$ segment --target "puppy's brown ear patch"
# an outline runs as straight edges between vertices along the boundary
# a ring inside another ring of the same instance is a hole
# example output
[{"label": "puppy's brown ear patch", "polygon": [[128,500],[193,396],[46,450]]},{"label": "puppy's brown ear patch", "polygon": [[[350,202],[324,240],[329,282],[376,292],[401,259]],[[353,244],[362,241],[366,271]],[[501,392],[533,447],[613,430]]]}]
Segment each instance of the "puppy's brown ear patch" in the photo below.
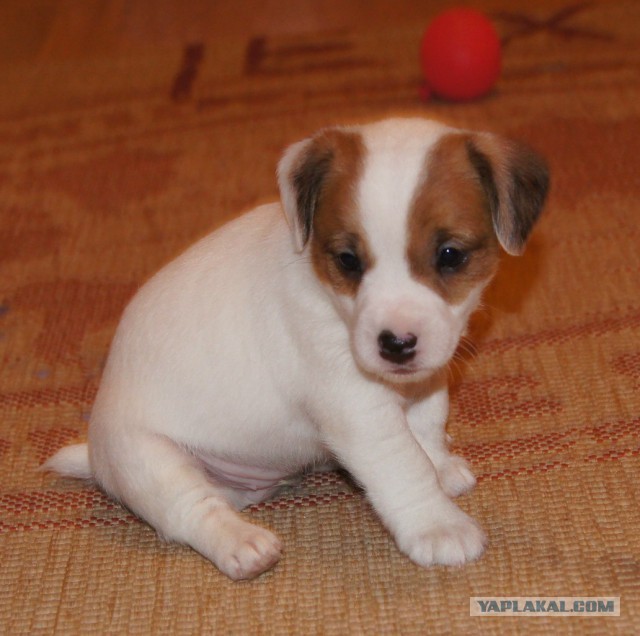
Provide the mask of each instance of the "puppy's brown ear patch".
[{"label": "puppy's brown ear patch", "polygon": [[323,184],[329,173],[334,157],[334,150],[329,146],[319,143],[311,143],[302,156],[299,165],[295,168],[291,177],[296,199],[296,208],[297,222],[301,236],[302,245],[308,243]]},{"label": "puppy's brown ear patch", "polygon": [[297,249],[302,250],[309,240],[312,232],[315,218],[322,199],[332,183],[341,178],[345,180],[355,179],[360,169],[361,158],[363,154],[361,137],[356,133],[340,128],[330,128],[319,132],[316,136],[293,145],[285,153],[278,167],[278,177],[285,214],[293,230]]},{"label": "puppy's brown ear patch", "polygon": [[508,254],[517,255],[522,253],[529,235],[542,210],[549,186],[549,174],[545,160],[526,145],[489,134],[476,134],[467,139],[467,151],[469,159],[477,173],[490,205],[495,232],[502,246]]}]

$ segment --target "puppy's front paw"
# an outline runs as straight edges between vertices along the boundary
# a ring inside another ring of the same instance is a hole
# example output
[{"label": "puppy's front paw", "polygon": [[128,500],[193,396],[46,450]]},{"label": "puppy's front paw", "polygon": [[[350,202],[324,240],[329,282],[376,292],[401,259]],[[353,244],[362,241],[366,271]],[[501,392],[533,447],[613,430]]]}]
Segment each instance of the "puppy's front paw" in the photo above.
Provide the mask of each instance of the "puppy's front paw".
[{"label": "puppy's front paw", "polygon": [[405,551],[413,562],[424,567],[438,564],[442,565],[457,566],[476,559],[482,554],[487,542],[486,536],[478,524],[472,519],[460,511],[454,520],[438,521],[434,522],[433,527],[416,536],[405,545]]},{"label": "puppy's front paw", "polygon": [[282,546],[278,538],[268,530],[252,524],[241,521],[234,529],[234,533],[221,538],[216,550],[215,563],[222,572],[234,580],[252,579],[269,569],[278,562],[281,556]]},{"label": "puppy's front paw", "polygon": [[454,455],[450,455],[441,465],[437,467],[438,477],[442,488],[447,495],[451,497],[456,497],[472,489],[476,485],[476,480],[468,465],[467,461],[461,457]]}]

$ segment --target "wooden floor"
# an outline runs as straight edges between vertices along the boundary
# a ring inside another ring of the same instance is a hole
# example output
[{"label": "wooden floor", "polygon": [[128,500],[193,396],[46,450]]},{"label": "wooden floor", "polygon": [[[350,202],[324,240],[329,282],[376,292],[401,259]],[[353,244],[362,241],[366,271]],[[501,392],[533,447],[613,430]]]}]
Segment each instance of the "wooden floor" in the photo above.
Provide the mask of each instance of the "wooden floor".
[{"label": "wooden floor", "polygon": [[326,30],[375,28],[388,23],[399,24],[409,22],[426,23],[435,13],[450,3],[439,0],[153,0],[0,0],[0,63],[46,59],[56,59],[111,52],[133,50],[141,47],[183,45],[189,41],[208,40],[223,35],[264,35]]}]

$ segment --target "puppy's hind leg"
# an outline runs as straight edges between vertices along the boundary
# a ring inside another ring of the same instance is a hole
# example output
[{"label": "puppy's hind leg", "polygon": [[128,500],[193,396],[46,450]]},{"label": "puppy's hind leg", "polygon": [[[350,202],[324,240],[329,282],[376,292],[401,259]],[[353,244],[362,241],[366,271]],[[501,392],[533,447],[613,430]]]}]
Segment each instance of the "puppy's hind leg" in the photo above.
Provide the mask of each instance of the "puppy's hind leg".
[{"label": "puppy's hind leg", "polygon": [[[243,520],[236,510],[246,504],[241,493],[216,483],[209,478],[197,459],[184,449],[167,439],[147,432],[137,432],[125,441],[120,438],[108,457],[99,450],[94,456],[93,462],[97,478],[105,490],[118,498],[133,511],[153,526],[162,538],[188,545],[211,561],[225,574],[235,580],[254,578],[274,565],[281,557],[281,544],[277,537],[267,530]],[[96,445],[103,451],[105,445]]]}]

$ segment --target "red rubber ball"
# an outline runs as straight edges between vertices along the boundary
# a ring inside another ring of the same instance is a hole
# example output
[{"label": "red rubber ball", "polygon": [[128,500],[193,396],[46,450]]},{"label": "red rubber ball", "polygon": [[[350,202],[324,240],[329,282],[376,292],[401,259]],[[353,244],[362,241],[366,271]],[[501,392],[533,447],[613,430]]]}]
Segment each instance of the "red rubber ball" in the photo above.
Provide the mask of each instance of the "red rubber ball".
[{"label": "red rubber ball", "polygon": [[421,58],[424,75],[429,89],[438,96],[453,100],[468,100],[480,97],[488,92],[495,84],[500,74],[501,64],[501,50],[499,37],[491,21],[481,12],[468,8],[454,8],[441,13],[430,23],[423,37],[421,49]]}]

